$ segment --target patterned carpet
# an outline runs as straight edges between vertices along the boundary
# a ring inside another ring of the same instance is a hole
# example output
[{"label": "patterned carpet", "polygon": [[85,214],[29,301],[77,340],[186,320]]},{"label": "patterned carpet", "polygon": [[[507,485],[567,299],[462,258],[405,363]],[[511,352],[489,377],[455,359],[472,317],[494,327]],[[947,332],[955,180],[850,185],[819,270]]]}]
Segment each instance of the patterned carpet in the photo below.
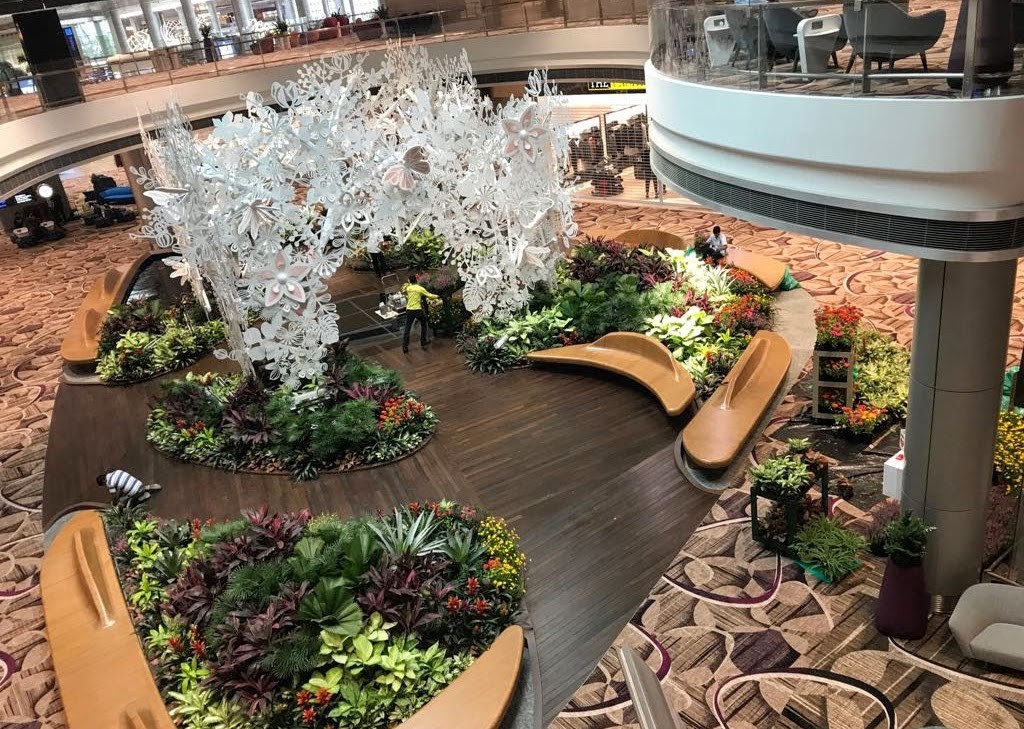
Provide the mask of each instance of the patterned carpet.
[{"label": "patterned carpet", "polygon": [[[0,573],[0,729],[57,729],[65,725],[50,663],[37,584],[37,572],[42,549],[40,518],[43,462],[52,407],[61,372],[59,349],[62,336],[91,282],[111,265],[127,262],[147,248],[120,228],[101,230],[77,228],[65,240],[22,251],[0,240],[0,540],[5,558]],[[720,680],[741,671],[803,661],[815,666],[830,662],[834,671],[849,663],[851,671],[877,684],[899,688],[888,696],[919,718],[927,702],[937,716],[970,705],[975,716],[1001,716],[989,697],[998,695],[986,684],[974,684],[954,700],[936,683],[935,672],[910,671],[891,654],[883,653],[865,623],[878,577],[876,566],[870,566],[835,591],[808,590],[792,567],[783,567],[781,583],[772,601],[758,608],[739,609],[701,601],[664,582],[655,588],[651,604],[638,620],[672,648],[685,645],[686,669],[677,664],[669,675],[679,707],[693,717],[690,726],[711,726],[710,701],[718,695],[731,729],[767,726],[785,698],[809,716],[824,706],[835,716],[865,716],[871,700],[852,695],[826,699],[822,682],[804,676],[797,692],[772,690],[792,679],[772,679],[772,683],[721,685]],[[689,235],[719,222],[735,244],[783,258],[820,302],[849,300],[863,307],[871,324],[909,342],[912,327],[914,268],[910,259],[789,235],[700,211],[587,204],[577,215],[583,228],[659,227]],[[757,554],[736,524],[708,524],[692,539],[671,571],[680,583],[735,596],[773,579],[774,559]],[[614,708],[621,687],[614,683],[613,663],[605,663],[575,699],[576,708],[607,702],[594,716],[563,716],[556,724],[563,729],[621,725],[631,721],[622,708]],[[717,521],[740,515],[743,501],[732,494],[723,498],[710,517]],[[851,633],[848,644],[829,635],[828,648],[815,641],[834,624]],[[1014,322],[1011,359],[1018,357],[1024,335],[1020,320]],[[946,642],[935,636],[927,649],[945,657]],[[971,724],[1001,729],[1017,724],[994,718],[993,723]],[[845,719],[830,726],[855,727],[872,725]],[[637,628],[628,626],[622,639],[636,641]],[[1018,288],[1018,312],[1023,311],[1024,281]],[[1007,702],[1009,715],[1024,717],[1017,706]],[[777,726],[814,726],[787,719]],[[69,192],[82,184],[81,178],[67,180]],[[699,633],[702,649],[686,645]]]}]

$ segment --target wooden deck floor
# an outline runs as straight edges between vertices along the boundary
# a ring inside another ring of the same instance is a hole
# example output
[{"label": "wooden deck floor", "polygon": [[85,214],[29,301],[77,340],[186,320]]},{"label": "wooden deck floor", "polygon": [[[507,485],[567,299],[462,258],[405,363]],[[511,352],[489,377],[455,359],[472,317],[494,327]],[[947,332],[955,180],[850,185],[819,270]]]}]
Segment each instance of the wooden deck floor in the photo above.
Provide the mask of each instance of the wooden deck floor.
[{"label": "wooden deck floor", "polygon": [[56,399],[45,469],[44,524],[50,524],[59,513],[83,502],[104,501],[106,495],[95,483],[95,475],[117,466],[165,487],[150,503],[155,514],[168,517],[230,517],[243,508],[267,504],[279,509],[311,508],[345,515],[370,511],[413,499],[448,496],[470,502],[509,519],[518,530],[529,559],[527,601],[536,636],[545,723],[553,719],[617,635],[715,500],[687,485],[673,463],[671,445],[682,421],[664,416],[653,396],[623,378],[533,368],[490,377],[469,372],[449,341],[438,340],[425,351],[415,348],[405,357],[394,339],[357,349],[402,372],[409,386],[437,410],[442,424],[426,447],[411,457],[389,466],[348,474],[332,474],[310,483],[293,483],[284,477],[230,473],[172,461],[160,455],[144,441],[145,404],[158,388],[155,381],[127,388],[61,385]]}]

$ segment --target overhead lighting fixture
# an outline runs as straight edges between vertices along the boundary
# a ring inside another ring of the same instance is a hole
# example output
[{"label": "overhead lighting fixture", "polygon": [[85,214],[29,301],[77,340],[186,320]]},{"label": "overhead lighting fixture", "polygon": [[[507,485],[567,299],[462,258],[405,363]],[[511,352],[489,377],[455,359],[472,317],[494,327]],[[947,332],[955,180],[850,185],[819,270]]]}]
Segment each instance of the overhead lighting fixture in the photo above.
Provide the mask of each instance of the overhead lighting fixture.
[{"label": "overhead lighting fixture", "polygon": [[53,197],[54,191],[52,186],[46,183],[42,183],[35,189],[40,198],[48,200]]}]

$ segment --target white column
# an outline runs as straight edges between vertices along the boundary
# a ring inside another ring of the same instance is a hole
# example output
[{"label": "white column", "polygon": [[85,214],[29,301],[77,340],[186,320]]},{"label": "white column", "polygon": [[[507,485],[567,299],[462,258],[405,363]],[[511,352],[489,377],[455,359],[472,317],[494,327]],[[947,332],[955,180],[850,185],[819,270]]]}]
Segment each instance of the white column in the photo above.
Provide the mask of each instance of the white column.
[{"label": "white column", "polygon": [[289,23],[294,24],[298,23],[300,16],[297,5],[296,0],[285,0],[285,5],[289,18]]},{"label": "white column", "polygon": [[191,0],[180,0],[180,3],[185,26],[187,28],[190,38],[193,43],[200,41],[201,37],[199,30],[199,25],[195,10]]},{"label": "white column", "polygon": [[148,32],[154,48],[165,48],[166,44],[163,37],[162,30],[162,23],[158,15],[154,10],[152,6],[152,0],[140,0],[140,4],[147,27]]},{"label": "white column", "polygon": [[124,25],[115,8],[110,6],[107,12],[108,23],[110,24],[118,53],[124,54],[129,52],[127,36]]},{"label": "white column", "polygon": [[324,11],[326,16],[330,16],[336,11],[336,7],[333,0],[322,0]]},{"label": "white column", "polygon": [[232,0],[232,5],[235,12],[235,23],[239,33],[244,33],[253,23],[254,17],[250,0]]},{"label": "white column", "polygon": [[305,21],[309,20],[311,16],[308,0],[296,0],[296,8],[300,20]]},{"label": "white column", "polygon": [[219,15],[216,2],[212,1],[207,3],[207,6],[210,19],[210,23],[213,33],[218,34],[222,31]]}]

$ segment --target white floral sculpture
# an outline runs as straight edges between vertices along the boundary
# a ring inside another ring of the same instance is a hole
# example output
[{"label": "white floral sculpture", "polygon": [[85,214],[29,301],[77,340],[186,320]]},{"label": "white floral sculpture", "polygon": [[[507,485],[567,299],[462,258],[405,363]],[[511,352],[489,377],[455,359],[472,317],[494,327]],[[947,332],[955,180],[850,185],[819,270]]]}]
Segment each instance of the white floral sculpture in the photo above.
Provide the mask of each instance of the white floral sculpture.
[{"label": "white floral sculpture", "polygon": [[[280,114],[253,92],[246,99],[247,113],[219,118],[209,140],[198,141],[177,106],[171,106],[163,129],[146,143],[152,170],[132,170],[157,206],[147,213],[141,236],[173,249],[209,283],[226,325],[230,349],[225,352],[251,374],[254,361],[261,361],[272,376],[292,386],[322,373],[328,348],[341,337],[326,282],[360,245],[374,252],[388,236],[403,242],[416,227],[431,227],[445,239],[444,258],[456,266],[465,283],[464,302],[473,315],[506,317],[524,307],[532,285],[550,279],[574,229],[569,191],[562,186],[561,168],[568,150],[568,131],[559,114],[560,98],[543,73],[532,73],[526,95],[496,111],[476,90],[467,57],[431,59],[424,48],[391,48],[379,69],[366,70],[363,57],[333,56],[301,68],[297,80],[273,86],[271,94]],[[259,326],[249,326],[253,314],[258,314]]]}]

